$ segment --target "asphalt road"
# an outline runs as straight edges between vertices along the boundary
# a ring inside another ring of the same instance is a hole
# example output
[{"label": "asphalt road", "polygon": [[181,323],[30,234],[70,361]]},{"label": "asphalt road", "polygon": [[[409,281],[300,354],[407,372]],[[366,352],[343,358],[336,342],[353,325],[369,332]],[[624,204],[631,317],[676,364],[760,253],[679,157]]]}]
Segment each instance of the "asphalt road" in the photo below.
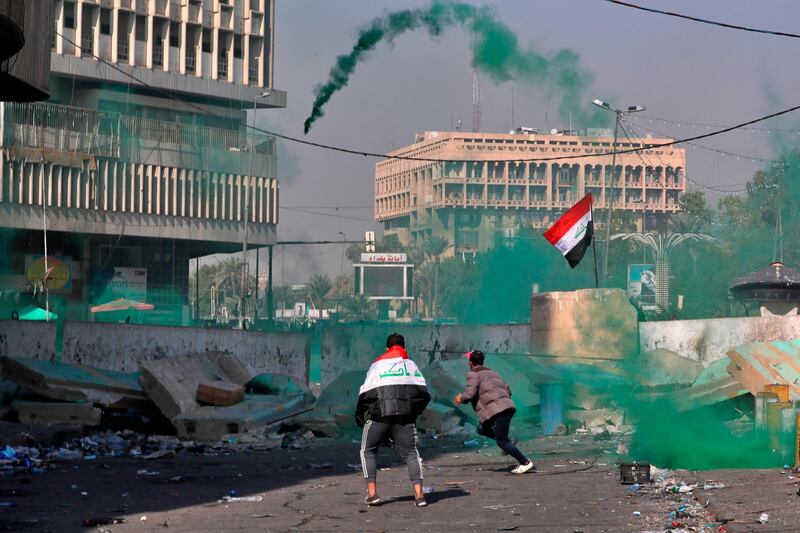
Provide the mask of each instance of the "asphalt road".
[{"label": "asphalt road", "polygon": [[[664,530],[670,523],[669,512],[692,497],[645,490],[633,494],[619,482],[618,468],[610,451],[592,441],[569,438],[543,439],[523,445],[524,452],[539,452],[536,474],[510,475],[511,461],[490,447],[477,450],[463,446],[462,439],[424,440],[422,454],[425,460],[425,485],[433,488],[427,508],[415,508],[407,475],[393,449],[382,450],[379,492],[386,503],[369,509],[362,503],[365,491],[360,472],[347,465],[358,463],[358,444],[319,439],[309,448],[298,450],[281,449],[213,455],[182,453],[177,458],[149,461],[127,458],[65,463],[45,474],[21,474],[0,479],[0,501],[14,502],[17,506],[0,509],[0,531],[97,531],[98,527],[82,528],[85,519],[119,517],[126,523],[99,527],[113,532],[160,531],[432,531],[638,532]],[[260,496],[261,502],[218,502],[232,489],[238,497]],[[719,526],[702,517],[694,522],[716,532]],[[772,472],[786,493],[786,477]],[[734,494],[733,489],[718,489],[715,495]],[[698,478],[715,479],[717,474],[701,473]],[[769,524],[782,524],[779,514]]]}]

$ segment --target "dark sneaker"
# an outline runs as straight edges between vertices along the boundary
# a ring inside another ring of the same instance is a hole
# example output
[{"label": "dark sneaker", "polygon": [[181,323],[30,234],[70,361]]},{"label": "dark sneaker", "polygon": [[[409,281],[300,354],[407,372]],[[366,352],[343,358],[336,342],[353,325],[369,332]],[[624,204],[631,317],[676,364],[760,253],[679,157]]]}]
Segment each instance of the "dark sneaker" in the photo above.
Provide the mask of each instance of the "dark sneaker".
[{"label": "dark sneaker", "polygon": [[373,496],[367,496],[364,501],[367,506],[375,506],[381,503],[381,498],[377,495]]},{"label": "dark sneaker", "polygon": [[424,496],[415,499],[415,506],[418,507],[426,507],[428,504]]}]

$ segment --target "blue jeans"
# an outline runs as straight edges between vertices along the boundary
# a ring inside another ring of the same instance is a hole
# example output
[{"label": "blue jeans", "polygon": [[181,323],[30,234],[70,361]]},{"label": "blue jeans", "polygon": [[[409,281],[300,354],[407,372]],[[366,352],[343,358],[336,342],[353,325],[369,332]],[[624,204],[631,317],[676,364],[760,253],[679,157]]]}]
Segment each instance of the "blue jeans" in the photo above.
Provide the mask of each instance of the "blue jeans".
[{"label": "blue jeans", "polygon": [[514,410],[507,410],[496,415],[483,423],[478,425],[477,431],[479,435],[495,440],[497,444],[502,450],[515,459],[521,464],[527,464],[529,461],[525,455],[510,441],[509,434],[510,423],[514,414]]}]

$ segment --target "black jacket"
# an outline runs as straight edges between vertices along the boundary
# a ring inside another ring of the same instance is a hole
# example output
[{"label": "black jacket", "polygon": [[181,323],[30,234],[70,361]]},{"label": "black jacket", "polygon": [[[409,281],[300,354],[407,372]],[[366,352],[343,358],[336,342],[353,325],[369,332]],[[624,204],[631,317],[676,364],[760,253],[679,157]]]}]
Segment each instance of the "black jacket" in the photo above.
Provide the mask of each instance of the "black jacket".
[{"label": "black jacket", "polygon": [[414,362],[407,358],[406,351],[399,347],[395,347],[380,357],[371,365],[360,391],[355,411],[356,423],[362,428],[366,420],[382,420],[400,423],[412,423],[425,409],[431,398],[428,392],[424,378]]}]

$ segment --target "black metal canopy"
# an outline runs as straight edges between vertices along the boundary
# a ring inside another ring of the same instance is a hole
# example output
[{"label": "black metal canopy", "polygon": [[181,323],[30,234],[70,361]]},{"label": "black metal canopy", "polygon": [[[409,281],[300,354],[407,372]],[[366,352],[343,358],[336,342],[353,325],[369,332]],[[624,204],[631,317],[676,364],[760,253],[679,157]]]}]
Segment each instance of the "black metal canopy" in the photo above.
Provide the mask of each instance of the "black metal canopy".
[{"label": "black metal canopy", "polygon": [[729,289],[736,300],[764,301],[800,301],[800,271],[792,269],[779,262],[773,262],[770,266],[747,275],[736,279]]}]

